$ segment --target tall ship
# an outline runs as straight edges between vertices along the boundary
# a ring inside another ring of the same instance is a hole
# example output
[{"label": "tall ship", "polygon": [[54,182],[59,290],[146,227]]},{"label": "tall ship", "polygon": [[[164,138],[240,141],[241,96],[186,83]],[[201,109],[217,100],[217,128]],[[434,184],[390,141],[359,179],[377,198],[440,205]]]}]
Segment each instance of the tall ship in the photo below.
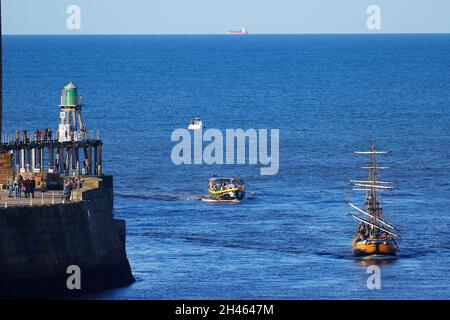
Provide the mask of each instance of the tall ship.
[{"label": "tall ship", "polygon": [[372,256],[376,255],[385,256],[395,256],[399,250],[396,239],[400,237],[398,228],[394,226],[385,219],[381,199],[381,192],[396,189],[393,182],[383,181],[379,180],[379,170],[386,169],[389,167],[378,166],[377,161],[377,155],[389,153],[385,151],[376,150],[375,146],[371,145],[370,151],[354,151],[355,154],[370,155],[368,166],[361,168],[369,170],[367,180],[351,180],[353,186],[353,190],[365,192],[365,197],[364,208],[361,208],[350,202],[348,203],[351,208],[355,210],[355,214],[351,213],[350,215],[359,222],[355,235],[352,241],[352,251],[354,256]]},{"label": "tall ship", "polygon": [[244,25],[241,30],[235,31],[231,30],[226,33],[226,34],[231,35],[246,35],[248,34],[248,30]]}]

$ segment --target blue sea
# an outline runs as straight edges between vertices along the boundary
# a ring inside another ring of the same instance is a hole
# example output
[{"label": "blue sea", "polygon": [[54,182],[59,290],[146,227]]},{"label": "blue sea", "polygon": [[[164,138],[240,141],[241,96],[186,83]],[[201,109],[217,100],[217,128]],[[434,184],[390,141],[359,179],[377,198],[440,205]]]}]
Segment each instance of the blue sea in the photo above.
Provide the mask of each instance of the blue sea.
[{"label": "blue sea", "polygon": [[[127,220],[127,251],[136,282],[130,286],[89,296],[93,299],[446,299],[450,298],[450,58],[450,35],[253,35],[238,37],[218,36],[3,36],[3,113],[4,133],[16,129],[57,128],[59,117],[59,97],[63,86],[74,80],[84,100],[84,121],[89,131],[100,130],[104,145],[104,172],[115,177],[115,216]],[[171,160],[173,130],[186,127],[194,116],[200,116],[206,128],[280,129],[280,169],[277,175],[261,176],[259,165],[174,165]],[[382,193],[386,218],[401,228],[400,253],[396,259],[376,261],[355,259],[351,255],[351,241],[356,224],[348,214],[347,199],[362,206],[364,194],[351,190],[349,179],[366,179],[366,156],[351,153],[369,148],[369,140],[391,153],[379,157],[380,164],[392,167],[381,172],[381,179],[398,182],[399,191]],[[206,191],[210,174],[230,176],[238,175],[247,182],[247,198],[240,204],[210,204],[198,200]],[[369,290],[367,266],[377,264],[381,271],[381,289]]]}]

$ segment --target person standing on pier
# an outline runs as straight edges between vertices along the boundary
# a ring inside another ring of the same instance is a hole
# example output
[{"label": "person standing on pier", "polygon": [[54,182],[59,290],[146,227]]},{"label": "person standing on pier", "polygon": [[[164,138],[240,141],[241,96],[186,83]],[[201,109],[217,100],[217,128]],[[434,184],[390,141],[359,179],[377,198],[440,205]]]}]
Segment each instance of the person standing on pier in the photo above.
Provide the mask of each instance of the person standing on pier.
[{"label": "person standing on pier", "polygon": [[28,198],[28,196],[30,192],[30,182],[29,178],[27,178],[23,181],[22,188],[24,192],[25,198]]},{"label": "person standing on pier", "polygon": [[22,175],[19,175],[18,180],[17,178],[18,186],[18,192],[16,192],[16,197],[19,196],[17,197],[21,198],[21,194],[23,190],[22,191],[23,187],[23,181],[24,183]]},{"label": "person standing on pier", "polygon": [[14,194],[15,198],[19,197],[20,193],[20,186],[18,178],[17,177],[14,181],[13,187],[14,189]]},{"label": "person standing on pier", "polygon": [[29,190],[31,195],[29,195],[33,198],[34,198],[36,185],[36,182],[34,177],[33,176],[29,182]]},{"label": "person standing on pier", "polygon": [[8,197],[13,197],[14,191],[14,181],[13,177],[9,177],[11,178],[8,178]]},{"label": "person standing on pier", "polygon": [[45,131],[45,140],[48,141],[52,140],[52,133],[51,128],[46,128]]}]

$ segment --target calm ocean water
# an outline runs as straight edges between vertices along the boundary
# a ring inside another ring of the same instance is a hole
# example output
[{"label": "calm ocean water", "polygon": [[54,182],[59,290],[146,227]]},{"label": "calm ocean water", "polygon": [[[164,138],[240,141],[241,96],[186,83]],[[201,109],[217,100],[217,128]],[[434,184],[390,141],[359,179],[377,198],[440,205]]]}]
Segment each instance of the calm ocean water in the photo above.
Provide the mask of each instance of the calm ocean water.
[{"label": "calm ocean water", "polygon": [[[105,143],[104,171],[115,176],[115,216],[127,219],[127,251],[137,282],[131,286],[98,294],[91,298],[134,299],[212,299],[277,298],[281,299],[450,298],[450,173],[450,35],[256,36],[241,37],[205,36],[6,36],[3,43],[4,111],[4,130],[56,127],[59,119],[58,103],[61,88],[71,80],[76,83],[85,101],[84,118],[89,129],[100,129]],[[367,148],[370,137],[379,148],[393,151],[380,160],[393,168],[382,172],[382,178],[399,182],[398,196],[385,196],[387,216],[399,223],[403,235],[399,257],[381,264],[382,290],[369,290],[366,286],[366,263],[352,258],[350,244],[355,223],[347,215],[346,198],[362,203],[363,195],[350,193],[348,179],[365,178],[365,171],[359,168],[368,159],[351,154],[353,150]],[[207,128],[280,128],[280,172],[274,176],[260,176],[259,166],[239,165],[231,166],[173,165],[169,156],[174,143],[169,140],[174,128],[185,128],[194,115],[201,116]],[[240,176],[246,180],[250,194],[241,205],[215,205],[198,201],[196,196],[206,193],[208,178],[211,173]]]}]

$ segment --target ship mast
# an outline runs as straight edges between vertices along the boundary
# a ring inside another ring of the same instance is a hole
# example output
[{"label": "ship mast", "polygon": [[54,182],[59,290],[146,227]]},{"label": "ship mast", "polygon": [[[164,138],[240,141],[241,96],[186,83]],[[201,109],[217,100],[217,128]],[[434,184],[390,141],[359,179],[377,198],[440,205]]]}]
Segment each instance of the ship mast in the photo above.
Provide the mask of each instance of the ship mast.
[{"label": "ship mast", "polygon": [[[374,145],[372,145],[371,150],[370,159],[368,169],[368,179],[374,186],[369,187],[366,193],[365,203],[367,211],[375,218],[380,218],[382,209],[379,200],[379,195],[378,190],[375,186],[377,185],[378,178],[377,159],[376,153]],[[375,220],[372,217],[371,220]]]},{"label": "ship mast", "polygon": [[[372,143],[371,148],[372,153],[370,154],[370,158],[368,170],[368,181],[370,181],[374,184],[366,191],[365,205],[368,213],[371,214],[370,222],[375,224],[377,219],[381,217],[382,211],[381,205],[379,201],[379,193],[376,187],[378,179],[377,158],[377,154],[375,151],[375,147]],[[377,238],[378,230],[372,226],[369,226],[370,230],[370,236]]]},{"label": "ship mast", "polygon": [[[394,189],[394,187],[389,185],[395,182],[378,181],[378,169],[385,169],[388,167],[382,167],[377,165],[377,154],[385,154],[389,152],[377,150],[372,143],[368,151],[355,151],[356,154],[365,154],[370,156],[368,166],[362,168],[368,169],[368,176],[367,180],[351,180],[358,189],[353,189],[356,190],[365,191],[365,210],[359,208],[350,202],[349,204],[352,208],[369,217],[367,221],[358,218],[353,215],[352,216],[361,221],[361,228],[364,228],[370,238],[378,238],[380,230],[387,232],[383,227],[387,227],[393,230],[397,230],[395,227],[385,222],[382,216],[382,206],[380,200],[380,191],[388,189]],[[397,236],[397,234],[393,233],[391,234]],[[390,231],[386,233],[391,233]]]}]

